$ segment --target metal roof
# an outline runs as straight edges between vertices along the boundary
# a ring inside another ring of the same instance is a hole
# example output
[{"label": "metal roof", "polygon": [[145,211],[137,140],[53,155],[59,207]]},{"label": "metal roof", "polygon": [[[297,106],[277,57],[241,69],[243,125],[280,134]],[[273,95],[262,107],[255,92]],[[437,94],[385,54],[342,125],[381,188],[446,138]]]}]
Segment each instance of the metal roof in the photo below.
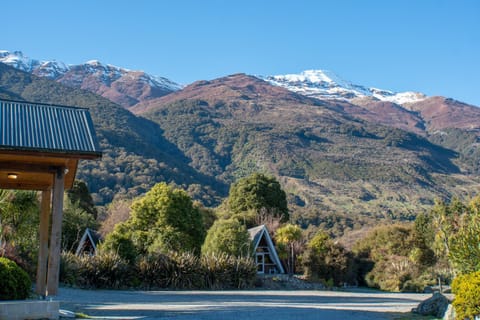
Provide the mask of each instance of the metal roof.
[{"label": "metal roof", "polygon": [[35,151],[62,153],[101,155],[90,115],[88,109],[71,107],[4,100],[0,100],[0,149]]}]

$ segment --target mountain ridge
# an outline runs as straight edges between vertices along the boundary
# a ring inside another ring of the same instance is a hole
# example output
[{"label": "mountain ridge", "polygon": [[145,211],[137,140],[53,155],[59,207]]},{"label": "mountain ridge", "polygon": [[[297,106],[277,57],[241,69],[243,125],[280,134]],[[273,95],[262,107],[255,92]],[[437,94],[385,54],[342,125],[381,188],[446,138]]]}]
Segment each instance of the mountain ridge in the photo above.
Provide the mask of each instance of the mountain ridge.
[{"label": "mountain ridge", "polygon": [[[236,74],[206,81],[197,81],[174,92],[140,101],[126,110],[96,97],[96,86],[87,94],[85,90],[63,85],[48,79],[28,76],[23,72],[6,66],[0,69],[0,96],[7,87],[11,96],[41,102],[71,103],[90,106],[107,151],[101,163],[83,165],[78,175],[94,185],[96,198],[108,204],[117,194],[129,197],[136,196],[157,181],[172,181],[182,185],[191,185],[193,191],[203,190],[198,198],[208,205],[217,205],[230,183],[253,172],[261,172],[274,175],[286,190],[294,219],[305,227],[312,225],[340,229],[332,232],[339,234],[362,225],[375,223],[378,219],[412,219],[416,214],[431,207],[435,198],[446,199],[456,196],[462,198],[478,191],[480,167],[479,134],[480,108],[442,97],[430,97],[402,105],[370,96],[356,97],[349,100],[325,99],[304,95],[270,83],[256,76]],[[79,73],[79,83],[86,83]],[[109,126],[109,117],[116,121]],[[103,110],[101,100],[107,105]]]},{"label": "mountain ridge", "polygon": [[5,50],[0,50],[0,61],[17,69],[56,81],[71,87],[84,89],[100,95],[128,109],[139,102],[159,97],[175,91],[180,90],[182,86],[166,78],[154,76],[142,71],[135,71],[107,64],[104,64],[97,60],[91,60],[79,65],[66,65],[65,63],[54,60],[46,61],[31,59],[19,51],[10,52]]}]

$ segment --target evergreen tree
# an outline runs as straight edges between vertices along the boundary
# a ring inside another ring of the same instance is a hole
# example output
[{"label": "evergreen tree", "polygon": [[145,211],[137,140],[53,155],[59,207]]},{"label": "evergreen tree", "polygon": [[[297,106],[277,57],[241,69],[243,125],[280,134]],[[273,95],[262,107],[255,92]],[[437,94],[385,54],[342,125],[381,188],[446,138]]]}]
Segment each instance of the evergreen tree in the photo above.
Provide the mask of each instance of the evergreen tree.
[{"label": "evergreen tree", "polygon": [[235,215],[239,216],[243,213],[253,211],[257,213],[264,208],[273,213],[274,216],[281,217],[282,222],[285,222],[289,220],[289,213],[287,203],[286,194],[282,189],[279,182],[273,177],[269,177],[263,174],[255,173],[247,177],[241,179],[231,186],[228,199],[228,210]]},{"label": "evergreen tree", "polygon": [[217,255],[223,253],[230,255],[239,257],[242,256],[249,256],[251,253],[251,242],[245,226],[235,219],[224,220],[220,219],[215,222],[208,232],[204,243],[202,247],[202,254],[207,255],[213,254]]}]

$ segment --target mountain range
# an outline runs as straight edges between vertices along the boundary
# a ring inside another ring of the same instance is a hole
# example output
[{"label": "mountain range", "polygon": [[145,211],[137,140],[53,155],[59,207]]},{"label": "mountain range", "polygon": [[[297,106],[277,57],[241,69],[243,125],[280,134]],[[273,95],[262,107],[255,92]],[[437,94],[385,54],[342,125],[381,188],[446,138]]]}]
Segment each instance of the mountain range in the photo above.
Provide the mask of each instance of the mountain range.
[{"label": "mountain range", "polygon": [[232,75],[208,81],[203,80],[184,86],[167,79],[91,61],[81,65],[69,66],[59,62],[30,60],[19,52],[0,51],[0,61],[13,67],[0,64],[0,96],[5,98],[90,107],[104,152],[103,161],[82,164],[78,176],[87,181],[98,203],[107,204],[117,197],[132,197],[142,193],[158,181],[169,181],[188,188],[193,196],[207,205],[216,205],[225,197],[230,183],[250,173],[260,171],[276,176],[286,191],[294,219],[305,227],[315,225],[341,235],[345,229],[355,229],[380,219],[412,219],[417,213],[429,209],[436,198],[469,197],[479,191],[480,155],[480,108],[445,97],[428,97],[420,93],[399,93],[352,84],[327,71],[306,71],[298,75],[272,76]]}]

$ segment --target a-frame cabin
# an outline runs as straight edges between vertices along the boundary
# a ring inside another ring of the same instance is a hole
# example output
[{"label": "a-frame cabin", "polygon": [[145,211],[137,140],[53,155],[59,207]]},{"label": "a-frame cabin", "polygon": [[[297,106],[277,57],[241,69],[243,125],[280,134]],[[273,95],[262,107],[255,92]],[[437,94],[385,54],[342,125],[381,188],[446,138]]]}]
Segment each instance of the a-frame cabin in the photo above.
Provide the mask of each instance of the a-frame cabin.
[{"label": "a-frame cabin", "polygon": [[261,225],[247,230],[252,241],[254,251],[255,259],[257,266],[257,274],[284,274],[285,272],[274,245],[273,242],[265,225]]}]

